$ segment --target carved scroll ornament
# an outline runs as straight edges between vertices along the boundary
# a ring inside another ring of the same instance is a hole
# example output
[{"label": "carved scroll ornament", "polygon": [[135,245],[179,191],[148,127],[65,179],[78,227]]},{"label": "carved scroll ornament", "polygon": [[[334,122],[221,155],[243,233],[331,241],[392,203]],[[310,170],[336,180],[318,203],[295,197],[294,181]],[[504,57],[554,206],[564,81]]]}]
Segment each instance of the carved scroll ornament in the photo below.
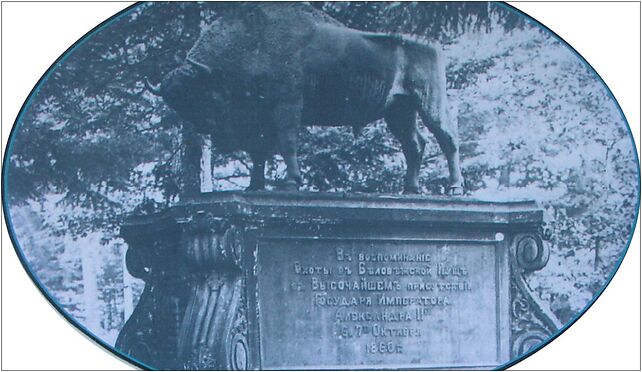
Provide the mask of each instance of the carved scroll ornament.
[{"label": "carved scroll ornament", "polygon": [[550,338],[562,326],[557,318],[541,300],[535,295],[525,279],[524,275],[544,268],[548,262],[550,255],[549,249],[538,234],[518,234],[514,236],[510,249],[511,266],[511,280],[510,284],[511,304],[511,359],[521,356]]},{"label": "carved scroll ornament", "polygon": [[[135,359],[158,368],[177,369],[211,369],[242,370],[248,367],[248,351],[245,288],[245,281],[241,265],[241,258],[243,253],[242,228],[206,214],[197,214],[189,220],[177,220],[171,234],[162,231],[142,236],[123,236],[130,246],[126,258],[127,270],[134,276],[146,281],[145,289],[134,312],[123,328],[116,343],[116,348]],[[147,245],[138,244],[145,241]]]}]

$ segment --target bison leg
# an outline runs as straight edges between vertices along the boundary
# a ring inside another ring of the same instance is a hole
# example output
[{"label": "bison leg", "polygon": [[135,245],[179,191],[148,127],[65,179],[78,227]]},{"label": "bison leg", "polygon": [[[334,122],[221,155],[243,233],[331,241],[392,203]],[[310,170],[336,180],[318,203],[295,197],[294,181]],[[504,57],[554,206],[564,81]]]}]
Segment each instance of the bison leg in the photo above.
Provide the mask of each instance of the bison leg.
[{"label": "bison leg", "polygon": [[390,130],[400,142],[406,161],[407,168],[404,183],[404,193],[409,194],[415,194],[419,193],[418,177],[425,146],[426,142],[417,129],[416,112],[409,97],[405,97],[397,96],[387,111],[385,116],[385,120]]},{"label": "bison leg", "polygon": [[264,190],[265,186],[265,164],[267,157],[265,153],[257,152],[251,152],[250,157],[252,161],[251,177],[250,184],[246,191],[253,191]]},{"label": "bison leg", "polygon": [[460,167],[460,161],[458,139],[456,130],[452,126],[452,122],[448,119],[448,115],[442,110],[436,112],[425,108],[420,108],[418,111],[423,122],[434,135],[437,140],[440,147],[447,159],[449,171],[449,188],[448,193],[452,195],[462,195],[464,183]]},{"label": "bison leg", "polygon": [[302,104],[300,101],[292,103],[282,103],[277,106],[274,113],[274,117],[277,128],[277,139],[280,151],[286,165],[286,176],[284,189],[290,191],[294,191],[298,190],[302,183],[302,178],[299,167],[297,158],[298,138],[298,132],[302,117]]}]

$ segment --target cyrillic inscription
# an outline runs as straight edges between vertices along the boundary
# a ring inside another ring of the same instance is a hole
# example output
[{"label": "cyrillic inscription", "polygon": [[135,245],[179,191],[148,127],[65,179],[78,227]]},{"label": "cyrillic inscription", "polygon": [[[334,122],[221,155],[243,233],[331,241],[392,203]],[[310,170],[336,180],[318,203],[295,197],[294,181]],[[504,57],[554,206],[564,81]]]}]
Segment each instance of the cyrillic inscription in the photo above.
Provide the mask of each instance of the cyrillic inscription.
[{"label": "cyrillic inscription", "polygon": [[[496,323],[495,253],[493,246],[465,246],[454,243],[410,243],[398,246],[387,242],[349,242],[341,244],[311,240],[278,244],[274,241],[260,247],[259,254],[259,291],[261,307],[271,306],[269,313],[261,311],[261,336],[281,343],[280,350],[290,350],[285,343],[302,352],[295,355],[271,355],[272,351],[279,353],[269,342],[262,343],[265,367],[279,365],[283,367],[377,365],[411,366],[416,364],[426,366],[441,362],[462,361],[465,340],[481,337],[488,339],[478,345],[472,359],[496,358],[496,350],[492,340]],[[478,347],[491,342],[487,349]]]}]

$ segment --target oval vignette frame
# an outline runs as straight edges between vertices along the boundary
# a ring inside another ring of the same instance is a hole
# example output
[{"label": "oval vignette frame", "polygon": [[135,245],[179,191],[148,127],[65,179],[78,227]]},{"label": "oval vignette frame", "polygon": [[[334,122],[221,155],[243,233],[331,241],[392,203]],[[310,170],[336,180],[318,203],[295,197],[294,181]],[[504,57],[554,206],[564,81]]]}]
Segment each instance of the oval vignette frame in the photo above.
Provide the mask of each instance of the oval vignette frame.
[{"label": "oval vignette frame", "polygon": [[[90,339],[122,360],[138,368],[151,369],[147,365],[124,354],[107,344],[103,340],[96,336],[75,320],[72,316],[65,312],[33,273],[28,262],[25,258],[16,239],[11,220],[5,216],[10,238],[22,264],[31,279],[52,306],[70,323]],[[25,110],[29,107],[31,99],[45,81],[57,64],[63,62],[67,55],[71,53],[96,32],[109,25],[120,17],[125,15],[141,3],[135,3],[120,11],[99,24],[76,41],[59,57],[52,64],[40,78],[29,94],[22,106],[9,134],[8,141],[5,151],[4,156],[10,153],[11,141]],[[512,366],[529,357],[557,338],[576,322],[579,318],[583,316],[602,294],[618,271],[631,246],[634,233],[638,223],[640,202],[638,201],[636,212],[635,223],[629,237],[627,246],[612,272],[596,295],[572,320],[568,322],[555,334],[546,341],[519,358],[497,367],[499,369],[504,369]],[[562,43],[578,57],[594,74],[608,92],[611,98],[616,105],[624,121],[627,125],[632,143],[635,144],[631,128],[618,102],[613,95],[610,89],[601,77],[590,64],[569,44],[562,38],[543,24],[520,10],[505,3],[495,3],[511,11],[516,12],[544,30]],[[640,194],[640,173],[638,153],[636,151],[636,159],[638,167],[638,197]],[[3,207],[7,209],[6,195],[3,187],[2,194]],[[4,185],[5,168],[3,162],[3,183]]]}]

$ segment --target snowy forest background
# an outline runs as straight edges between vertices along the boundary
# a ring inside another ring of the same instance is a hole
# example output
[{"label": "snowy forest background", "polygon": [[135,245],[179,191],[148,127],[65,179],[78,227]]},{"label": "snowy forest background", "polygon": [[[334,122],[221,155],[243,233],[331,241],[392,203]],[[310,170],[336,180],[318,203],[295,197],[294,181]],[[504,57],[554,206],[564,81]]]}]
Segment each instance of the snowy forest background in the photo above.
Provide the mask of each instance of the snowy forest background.
[{"label": "snowy forest background", "polygon": [[[364,30],[418,34],[441,41],[446,58],[451,112],[458,119],[463,171],[470,197],[495,200],[536,199],[545,210],[550,234],[551,260],[545,269],[529,276],[529,284],[564,324],[568,321],[599,292],[621,258],[635,222],[638,194],[638,166],[633,143],[619,110],[600,81],[576,55],[548,33],[505,6],[492,3],[343,3],[321,2],[312,4],[350,26]],[[7,165],[6,195],[15,235],[35,275],[61,306],[91,331],[111,344],[135,305],[144,284],[125,273],[123,257],[127,247],[118,236],[118,226],[128,213],[155,211],[177,201],[179,187],[178,166],[182,152],[181,119],[144,88],[144,77],[156,81],[180,63],[203,27],[236,3],[144,3],[93,35],[57,66],[32,100],[14,137]],[[382,123],[374,123],[355,138],[349,128],[303,128],[300,155],[306,190],[399,193],[405,166],[399,145]],[[240,189],[248,185],[248,157],[242,153],[223,155],[214,149],[202,165],[212,171],[203,177],[204,191]],[[425,194],[439,194],[446,182],[447,166],[432,135],[424,133],[429,141],[420,179]],[[280,157],[268,163],[268,183],[284,176]]]}]

